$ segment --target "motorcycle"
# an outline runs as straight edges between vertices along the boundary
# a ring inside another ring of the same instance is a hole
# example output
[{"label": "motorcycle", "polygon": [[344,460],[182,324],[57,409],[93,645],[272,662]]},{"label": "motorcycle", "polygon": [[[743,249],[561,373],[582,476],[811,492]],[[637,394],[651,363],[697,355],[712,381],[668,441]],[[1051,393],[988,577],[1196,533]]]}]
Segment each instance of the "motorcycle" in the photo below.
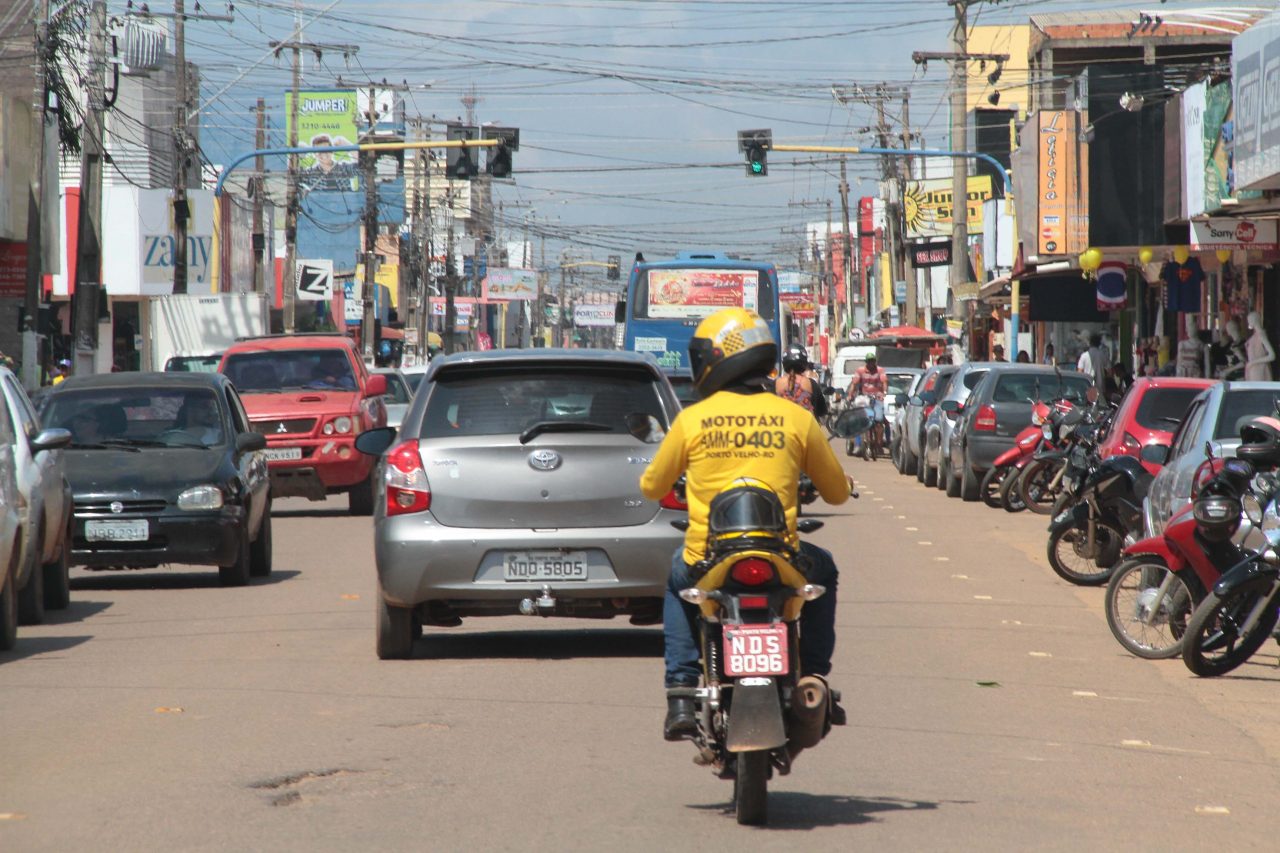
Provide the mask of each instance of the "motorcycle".
[{"label": "motorcycle", "polygon": [[1073,407],[1051,418],[1052,434],[1046,431],[1047,447],[1025,466],[1018,478],[1010,484],[1010,489],[1016,489],[1024,505],[1034,513],[1057,516],[1064,509],[1062,505],[1064,478],[1074,470],[1078,476],[1087,469],[1096,451],[1099,438],[1105,434],[1114,410],[1110,407],[1094,405],[1088,408]]},{"label": "motorcycle", "polygon": [[[1051,567],[1063,579],[1078,585],[1100,585],[1109,581],[1124,547],[1135,540],[1143,525],[1143,502],[1154,478],[1138,460],[1127,456],[1116,456],[1094,463],[1088,461],[1089,448],[1087,440],[1079,443],[1072,450],[1063,477],[1067,501],[1050,525],[1047,552]],[[1151,461],[1165,454],[1165,449],[1157,445],[1143,457]]]},{"label": "motorcycle", "polygon": [[[1256,517],[1262,516],[1258,496],[1250,492],[1253,467],[1239,459],[1224,460],[1209,480],[1195,490],[1192,501],[1174,513],[1160,535],[1141,540],[1125,549],[1123,561],[1116,567],[1105,593],[1105,611],[1108,625],[1118,642],[1132,654],[1147,659],[1170,658],[1181,654],[1190,616],[1221,577],[1221,571],[1244,561],[1249,555],[1236,541],[1245,539],[1253,525],[1241,522],[1241,533],[1234,540],[1217,538],[1204,522],[1205,508],[1197,512],[1197,504],[1203,500],[1223,498],[1259,507]],[[1163,451],[1143,449],[1147,459],[1162,465]],[[1215,469],[1211,455],[1204,464],[1210,472]],[[1198,471],[1194,482],[1201,479]]]},{"label": "motorcycle", "polygon": [[980,485],[979,493],[984,503],[994,508],[1004,507],[1010,511],[1018,511],[1024,508],[1019,501],[1016,507],[1002,501],[1002,489],[1008,479],[1032,458],[1043,440],[1043,425],[1052,410],[1048,404],[1038,401],[1033,405],[1031,424],[1018,433],[1015,439],[1015,444],[995,459],[991,468],[986,472]]},{"label": "motorcycle", "polygon": [[[869,396],[860,393],[848,401],[841,414],[851,413],[856,417],[869,419],[874,426],[874,413]],[[870,449],[869,429],[850,437],[845,436],[845,444],[846,456],[860,456],[867,460]]]},{"label": "motorcycle", "polygon": [[[826,589],[805,579],[806,557],[786,542],[787,526],[784,510],[776,494],[761,482],[743,478],[714,498],[709,507],[706,557],[694,566],[695,585],[678,593],[683,600],[698,607],[703,669],[701,686],[668,688],[668,696],[691,698],[696,706],[695,762],[734,782],[733,800],[738,824],[757,825],[767,821],[767,786],[772,773],[787,775],[800,751],[817,746],[834,725],[844,724],[838,694],[819,676],[801,676],[798,622],[803,605],[826,594]],[[849,438],[866,432],[872,419],[847,411],[836,424],[841,437]],[[820,520],[808,518],[797,521],[797,531],[808,534],[824,526]],[[686,519],[672,523],[679,529],[688,529]]]}]

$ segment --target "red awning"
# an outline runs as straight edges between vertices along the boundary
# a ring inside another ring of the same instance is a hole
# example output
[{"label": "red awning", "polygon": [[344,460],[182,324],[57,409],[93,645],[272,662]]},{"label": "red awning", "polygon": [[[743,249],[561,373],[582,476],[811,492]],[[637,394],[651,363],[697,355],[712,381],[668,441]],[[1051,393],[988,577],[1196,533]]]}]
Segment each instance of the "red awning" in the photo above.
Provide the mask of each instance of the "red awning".
[{"label": "red awning", "polygon": [[390,340],[404,340],[404,330],[384,326],[381,330],[381,339]]},{"label": "red awning", "polygon": [[940,336],[925,329],[913,326],[897,326],[883,328],[872,332],[869,337],[874,338],[897,337],[909,337],[936,338]]}]

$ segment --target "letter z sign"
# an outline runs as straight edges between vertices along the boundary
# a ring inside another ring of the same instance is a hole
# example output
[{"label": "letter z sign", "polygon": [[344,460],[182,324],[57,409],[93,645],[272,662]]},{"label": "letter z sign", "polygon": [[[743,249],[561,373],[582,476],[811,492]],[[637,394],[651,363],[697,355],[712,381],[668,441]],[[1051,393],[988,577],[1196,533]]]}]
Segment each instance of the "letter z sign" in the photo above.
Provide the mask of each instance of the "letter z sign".
[{"label": "letter z sign", "polygon": [[323,260],[298,260],[295,273],[295,282],[296,292],[298,300],[325,301],[333,299],[333,263],[331,259]]}]

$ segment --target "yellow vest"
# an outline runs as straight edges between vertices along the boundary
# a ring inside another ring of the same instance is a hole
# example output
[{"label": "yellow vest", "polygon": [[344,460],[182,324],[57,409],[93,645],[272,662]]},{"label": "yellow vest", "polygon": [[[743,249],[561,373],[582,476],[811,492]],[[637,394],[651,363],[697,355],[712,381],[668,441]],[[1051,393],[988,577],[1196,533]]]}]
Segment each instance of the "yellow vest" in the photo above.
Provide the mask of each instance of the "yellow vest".
[{"label": "yellow vest", "polygon": [[764,481],[776,492],[786,511],[791,544],[796,546],[797,494],[800,473],[807,473],[825,502],[842,504],[850,493],[845,474],[822,429],[810,412],[790,401],[768,393],[742,394],[723,390],[682,410],[639,481],[644,496],[658,501],[668,493],[681,473],[685,473],[690,525],[685,538],[684,560],[691,564],[704,557],[710,501],[739,477],[749,477]]}]

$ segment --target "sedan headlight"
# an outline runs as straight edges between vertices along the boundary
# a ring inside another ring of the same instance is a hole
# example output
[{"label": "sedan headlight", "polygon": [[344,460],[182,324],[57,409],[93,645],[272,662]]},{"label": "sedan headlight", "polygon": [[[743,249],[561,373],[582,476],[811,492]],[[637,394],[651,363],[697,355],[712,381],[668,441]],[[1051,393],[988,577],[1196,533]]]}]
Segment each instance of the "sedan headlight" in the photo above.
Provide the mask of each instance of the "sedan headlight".
[{"label": "sedan headlight", "polygon": [[177,504],[179,509],[188,511],[211,510],[220,509],[223,505],[224,501],[221,489],[214,485],[201,485],[184,490],[178,497]]}]

